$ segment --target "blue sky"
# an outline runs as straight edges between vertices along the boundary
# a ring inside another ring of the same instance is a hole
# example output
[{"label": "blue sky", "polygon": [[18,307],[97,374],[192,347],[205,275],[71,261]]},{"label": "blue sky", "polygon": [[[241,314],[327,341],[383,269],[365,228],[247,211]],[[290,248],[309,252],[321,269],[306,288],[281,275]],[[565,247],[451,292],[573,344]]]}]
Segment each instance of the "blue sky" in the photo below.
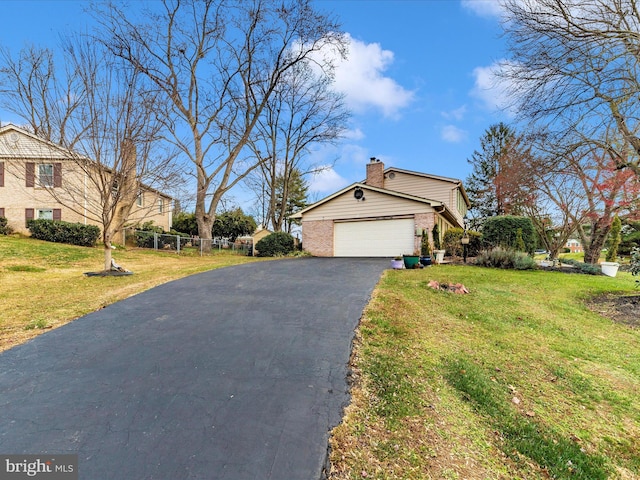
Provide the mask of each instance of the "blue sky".
[{"label": "blue sky", "polygon": [[[341,21],[351,40],[349,60],[338,69],[336,88],[345,93],[347,102],[354,113],[347,137],[336,146],[315,151],[312,158],[317,164],[334,166],[311,180],[312,198],[320,198],[363,178],[368,159],[375,156],[389,166],[463,179],[471,172],[467,160],[479,146],[479,139],[489,126],[500,121],[510,122],[509,115],[496,107],[504,102],[500,90],[491,87],[489,68],[505,56],[505,45],[500,33],[498,0],[315,0],[318,9],[333,12]],[[61,34],[86,28],[90,18],[83,10],[89,2],[73,0],[26,1],[4,0],[3,5],[3,20],[0,32],[0,44],[15,52],[27,44],[55,47]],[[0,110],[0,121],[18,121]]]}]

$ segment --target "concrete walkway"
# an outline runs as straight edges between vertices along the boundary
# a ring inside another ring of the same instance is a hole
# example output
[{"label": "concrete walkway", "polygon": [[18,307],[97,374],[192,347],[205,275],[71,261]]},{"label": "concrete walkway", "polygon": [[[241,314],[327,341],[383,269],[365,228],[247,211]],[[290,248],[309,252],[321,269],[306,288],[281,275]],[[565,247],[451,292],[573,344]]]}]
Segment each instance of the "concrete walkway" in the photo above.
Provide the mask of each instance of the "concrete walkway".
[{"label": "concrete walkway", "polygon": [[348,402],[346,376],[354,330],[372,291],[389,261],[381,259],[334,259],[304,258],[242,265],[211,271],[168,283],[95,312],[0,355],[0,454],[78,454],[80,480],[204,479],[316,480],[322,477],[329,431],[339,422],[343,406]]}]

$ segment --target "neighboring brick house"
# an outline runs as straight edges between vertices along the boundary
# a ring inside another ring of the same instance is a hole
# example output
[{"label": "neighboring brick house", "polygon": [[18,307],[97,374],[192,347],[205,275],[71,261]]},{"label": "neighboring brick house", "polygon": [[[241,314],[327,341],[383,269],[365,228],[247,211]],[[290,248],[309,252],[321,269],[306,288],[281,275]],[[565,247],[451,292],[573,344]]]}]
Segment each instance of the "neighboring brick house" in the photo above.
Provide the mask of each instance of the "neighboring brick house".
[{"label": "neighboring brick house", "polygon": [[367,177],[365,181],[352,184],[291,216],[302,220],[302,245],[305,250],[316,256],[359,257],[390,257],[402,254],[411,254],[419,250],[422,232],[427,229],[430,239],[434,224],[439,223],[441,236],[451,227],[464,227],[464,217],[470,204],[462,183],[456,179],[393,168],[385,168],[382,162],[373,158],[367,166]]},{"label": "neighboring brick house", "polygon": [[[92,168],[80,168],[74,153],[13,125],[0,126],[0,215],[7,218],[9,226],[15,231],[27,234],[26,222],[31,219],[38,218],[76,222],[101,226],[95,219],[95,213],[100,204],[100,193],[88,176]],[[171,228],[173,198],[147,186],[137,185],[137,197],[126,220],[130,225],[150,221],[166,230]],[[100,170],[97,163],[95,168],[96,176]],[[91,167],[91,159],[86,161]]]},{"label": "neighboring brick house", "polygon": [[584,251],[582,246],[579,240],[575,239],[569,239],[566,244],[565,247],[569,249],[571,253],[581,253]]}]

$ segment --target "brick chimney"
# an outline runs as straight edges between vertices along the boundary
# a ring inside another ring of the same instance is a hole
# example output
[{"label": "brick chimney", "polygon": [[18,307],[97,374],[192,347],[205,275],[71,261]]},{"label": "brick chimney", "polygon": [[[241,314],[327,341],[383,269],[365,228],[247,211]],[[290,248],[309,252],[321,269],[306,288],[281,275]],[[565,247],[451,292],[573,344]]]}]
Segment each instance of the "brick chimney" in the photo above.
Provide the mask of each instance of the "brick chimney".
[{"label": "brick chimney", "polygon": [[384,188],[384,163],[374,157],[371,157],[370,162],[366,167],[366,184],[373,187]]}]

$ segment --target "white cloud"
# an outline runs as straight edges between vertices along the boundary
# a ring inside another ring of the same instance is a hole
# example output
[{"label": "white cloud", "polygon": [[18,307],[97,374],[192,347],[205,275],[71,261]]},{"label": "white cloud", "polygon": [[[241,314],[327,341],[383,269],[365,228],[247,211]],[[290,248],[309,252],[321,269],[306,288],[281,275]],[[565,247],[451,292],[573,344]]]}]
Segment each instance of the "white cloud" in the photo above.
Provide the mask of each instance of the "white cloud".
[{"label": "white cloud", "polygon": [[465,139],[467,134],[467,132],[453,125],[447,125],[442,128],[441,133],[441,138],[446,141],[452,143],[457,143]]},{"label": "white cloud", "polygon": [[384,73],[394,61],[394,53],[389,50],[383,50],[379,43],[367,43],[354,39],[347,33],[346,38],[349,44],[347,59],[336,60],[335,83],[335,89],[345,94],[345,103],[356,112],[363,112],[371,108],[380,109],[385,117],[396,117],[401,109],[409,105],[414,100],[414,92],[406,89]]},{"label": "white cloud", "polygon": [[331,166],[325,166],[319,171],[313,175],[309,183],[309,190],[313,193],[332,193],[341,189],[349,184],[349,182],[338,174]]},{"label": "white cloud", "polygon": [[514,113],[509,110],[512,103],[509,92],[509,82],[505,79],[498,76],[499,69],[508,68],[507,62],[502,61],[498,61],[487,67],[478,67],[474,69],[473,74],[475,78],[474,86],[470,93],[474,97],[480,100],[486,108],[493,112],[498,111],[504,111],[510,115]]},{"label": "white cloud", "polygon": [[446,112],[441,112],[441,115],[446,119],[453,120],[457,120],[459,121],[463,119],[467,111],[467,107],[466,105],[462,105],[462,106],[456,109]]},{"label": "white cloud", "polygon": [[500,1],[496,0],[461,0],[461,4],[465,9],[469,10],[482,17],[500,17],[503,11]]},{"label": "white cloud", "polygon": [[354,128],[356,129],[351,129],[346,131],[344,135],[345,138],[351,140],[361,140],[365,138],[365,135],[363,131],[359,128]]}]

